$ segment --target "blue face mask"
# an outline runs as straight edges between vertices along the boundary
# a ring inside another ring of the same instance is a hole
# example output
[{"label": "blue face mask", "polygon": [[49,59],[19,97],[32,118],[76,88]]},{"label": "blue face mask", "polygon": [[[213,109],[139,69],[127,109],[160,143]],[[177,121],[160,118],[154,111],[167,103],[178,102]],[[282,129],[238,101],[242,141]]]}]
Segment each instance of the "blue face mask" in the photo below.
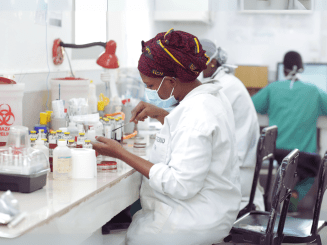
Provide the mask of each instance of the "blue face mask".
[{"label": "blue face mask", "polygon": [[158,90],[153,90],[146,88],[145,89],[145,98],[146,102],[150,103],[156,106],[164,109],[169,108],[174,105],[178,103],[178,102],[172,94],[173,94],[174,88],[172,90],[171,94],[169,98],[164,100],[159,97],[158,92],[163,82],[165,78],[166,77],[164,77],[158,89]]}]

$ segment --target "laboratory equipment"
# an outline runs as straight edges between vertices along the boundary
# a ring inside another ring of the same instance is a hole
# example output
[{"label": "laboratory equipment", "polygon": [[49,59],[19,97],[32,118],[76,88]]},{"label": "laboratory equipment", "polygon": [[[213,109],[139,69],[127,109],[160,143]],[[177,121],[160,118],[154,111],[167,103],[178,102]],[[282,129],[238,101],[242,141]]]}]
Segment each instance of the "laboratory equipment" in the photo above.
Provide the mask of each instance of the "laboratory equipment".
[{"label": "laboratory equipment", "polygon": [[5,147],[0,147],[0,190],[4,191],[8,190],[26,193],[32,192],[43,187],[46,183],[46,176],[50,169],[49,166],[49,162],[46,156],[42,151],[34,149],[30,147],[30,140],[27,127],[19,126],[14,126],[10,128],[8,140]]},{"label": "laboratory equipment", "polygon": [[53,154],[53,178],[56,179],[64,180],[66,179],[70,179],[72,175],[72,156],[71,149],[67,147],[67,145],[66,140],[62,139],[58,139],[58,146],[54,149]]},{"label": "laboratory equipment", "polygon": [[85,133],[79,133],[79,135],[77,139],[76,146],[76,148],[83,148],[84,142],[85,144],[85,138],[86,140],[85,135]]},{"label": "laboratory equipment", "polygon": [[30,146],[33,147],[35,146],[36,142],[36,138],[31,138],[30,141]]},{"label": "laboratory equipment", "polygon": [[46,147],[45,142],[46,139],[37,138],[39,139],[35,141],[35,147],[34,145],[33,149],[39,150],[44,153],[48,160],[49,158],[49,149],[50,148]]},{"label": "laboratory equipment", "polygon": [[85,142],[83,146],[83,148],[92,149],[92,145],[90,140],[85,140]]},{"label": "laboratory equipment", "polygon": [[[304,70],[303,72],[299,74],[300,80],[305,83],[308,83],[316,85],[319,88],[326,92],[327,92],[327,63],[304,63],[303,66],[304,66]],[[277,75],[276,79],[277,81],[281,81],[286,80],[284,73],[284,67],[283,63],[278,63],[277,66]]]},{"label": "laboratory equipment", "polygon": [[55,131],[51,131],[49,137],[49,160],[51,172],[53,172],[53,151],[57,146],[57,136]]},{"label": "laboratory equipment", "polygon": [[68,144],[67,147],[71,149],[74,148],[76,148],[76,144],[74,140],[73,139],[69,139],[71,140],[68,140]]},{"label": "laboratory equipment", "polygon": [[22,102],[24,94],[25,84],[0,84],[0,146],[4,146],[7,141],[9,133],[11,127],[17,125],[22,125]]},{"label": "laboratory equipment", "polygon": [[70,140],[71,139],[70,132],[64,132],[64,138],[66,141],[68,145],[68,140]]},{"label": "laboratory equipment", "polygon": [[78,128],[77,128],[75,123],[74,122],[70,122],[68,127],[67,130],[69,131],[72,138],[73,139],[76,141],[77,141],[77,138],[79,133]]},{"label": "laboratory equipment", "polygon": [[56,132],[57,140],[63,139],[63,135],[62,130],[57,130]]}]

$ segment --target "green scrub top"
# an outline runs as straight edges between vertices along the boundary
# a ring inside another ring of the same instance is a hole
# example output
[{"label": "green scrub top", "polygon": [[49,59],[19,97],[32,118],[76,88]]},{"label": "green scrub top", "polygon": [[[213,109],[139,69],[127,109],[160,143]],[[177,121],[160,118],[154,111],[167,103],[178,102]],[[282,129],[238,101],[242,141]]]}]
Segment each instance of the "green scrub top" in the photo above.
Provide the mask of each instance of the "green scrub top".
[{"label": "green scrub top", "polygon": [[323,115],[327,115],[327,93],[318,88],[314,85],[298,81],[294,82],[292,90],[290,87],[291,80],[285,81],[278,81],[270,84],[261,90],[252,97],[253,102],[258,113],[263,114],[268,114],[269,118],[269,125],[278,125],[278,136],[276,146],[279,149],[292,150],[296,148],[304,152],[315,153],[316,151],[317,134],[316,123],[319,116]]}]

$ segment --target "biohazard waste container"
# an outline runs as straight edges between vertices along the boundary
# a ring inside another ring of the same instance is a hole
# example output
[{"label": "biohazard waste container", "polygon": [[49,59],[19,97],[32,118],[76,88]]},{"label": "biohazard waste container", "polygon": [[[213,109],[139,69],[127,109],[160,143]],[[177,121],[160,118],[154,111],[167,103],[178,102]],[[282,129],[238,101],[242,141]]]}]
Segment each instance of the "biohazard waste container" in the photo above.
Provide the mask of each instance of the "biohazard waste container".
[{"label": "biohazard waste container", "polygon": [[0,84],[0,146],[4,146],[6,144],[9,133],[10,127],[17,125],[22,125],[22,103],[24,92],[25,84]]}]

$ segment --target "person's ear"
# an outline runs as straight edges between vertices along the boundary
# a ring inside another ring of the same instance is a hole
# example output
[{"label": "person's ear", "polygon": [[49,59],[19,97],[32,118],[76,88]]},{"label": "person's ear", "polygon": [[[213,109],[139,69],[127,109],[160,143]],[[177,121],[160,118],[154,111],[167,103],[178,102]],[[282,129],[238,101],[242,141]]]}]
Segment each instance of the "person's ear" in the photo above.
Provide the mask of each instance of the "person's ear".
[{"label": "person's ear", "polygon": [[166,78],[169,82],[169,85],[173,88],[175,88],[177,84],[177,79],[174,77],[167,76]]}]

